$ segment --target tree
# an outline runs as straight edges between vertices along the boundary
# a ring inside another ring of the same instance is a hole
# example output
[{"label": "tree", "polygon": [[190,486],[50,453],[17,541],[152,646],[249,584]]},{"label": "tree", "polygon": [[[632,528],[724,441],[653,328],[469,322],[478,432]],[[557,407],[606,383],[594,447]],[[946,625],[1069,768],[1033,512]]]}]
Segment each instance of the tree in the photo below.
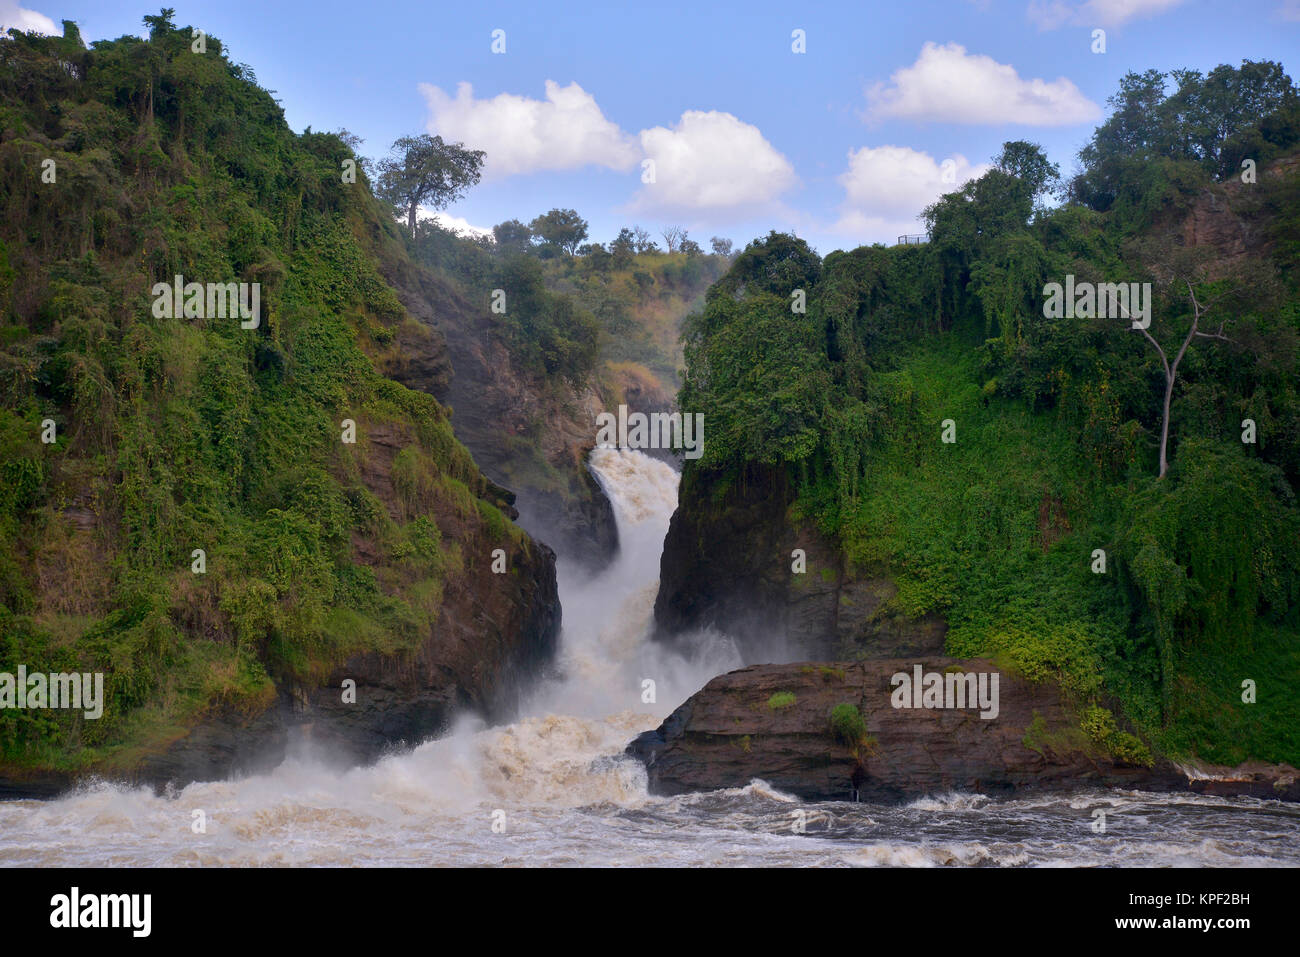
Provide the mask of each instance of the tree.
[{"label": "tree", "polygon": [[694,241],[684,236],[680,245],[680,251],[690,257],[695,257],[703,254],[703,249]]},{"label": "tree", "polygon": [[578,254],[583,257],[584,263],[589,269],[602,274],[607,273],[612,263],[612,257],[609,251],[600,243],[582,245],[578,250]]},{"label": "tree", "polygon": [[333,133],[341,141],[355,154],[358,149],[364,142],[360,136],[352,133],[345,128],[341,128]]},{"label": "tree", "polygon": [[369,158],[361,155],[359,151],[364,142],[361,137],[343,127],[333,133],[351,152],[358,165],[368,179],[373,180],[375,176],[375,166],[373,161]]},{"label": "tree", "polygon": [[721,257],[730,258],[732,254],[733,244],[730,239],[715,236],[710,239],[712,253]]},{"label": "tree", "polygon": [[706,295],[709,300],[724,296],[739,299],[762,292],[778,296],[788,303],[793,289],[812,290],[821,272],[821,259],[802,239],[772,230],[766,238],[753,240],[733,263],[727,273],[712,286]]},{"label": "tree", "polygon": [[148,124],[153,124],[155,108],[155,90],[163,68],[164,56],[159,48],[176,29],[173,19],[175,12],[175,8],[162,8],[157,16],[146,15],[142,18],[145,25],[149,28],[150,44],[139,51],[140,57],[147,66],[148,74],[146,103],[147,107],[145,114]]},{"label": "tree", "polygon": [[1023,231],[1033,211],[1033,199],[1028,185],[1017,177],[998,169],[991,169],[982,176],[963,185],[958,191],[946,194],[924,211],[923,217],[930,240],[929,251],[936,273],[933,277],[938,297],[936,316],[940,323],[950,323],[968,312],[975,301],[968,294],[972,267],[977,261],[988,258],[990,250],[1005,237]]},{"label": "tree", "polygon": [[1158,478],[1164,478],[1168,470],[1167,452],[1170,421],[1171,400],[1179,366],[1192,340],[1197,337],[1222,340],[1230,343],[1234,341],[1223,334],[1227,319],[1221,319],[1215,332],[1211,333],[1200,330],[1200,322],[1210,311],[1211,306],[1235,292],[1235,288],[1230,288],[1202,301],[1197,297],[1197,288],[1204,285],[1203,281],[1194,283],[1190,280],[1183,279],[1192,308],[1192,322],[1171,364],[1165,350],[1146,328],[1139,328],[1143,335],[1156,351],[1163,367],[1165,382],[1161,429]]},{"label": "tree", "polygon": [[530,249],[533,232],[529,227],[517,219],[511,219],[498,224],[493,227],[493,235],[498,249],[503,252],[525,252]]},{"label": "tree", "polygon": [[588,225],[574,209],[555,209],[535,218],[530,225],[531,230],[545,242],[552,244],[566,251],[569,255],[573,255],[577,248],[588,235]]},{"label": "tree", "polygon": [[145,25],[149,28],[151,41],[165,36],[176,29],[173,19],[175,14],[175,8],[162,8],[159,15],[147,15],[142,18]]},{"label": "tree", "polygon": [[[1268,115],[1295,105],[1299,94],[1279,62],[1243,60],[1240,69],[1221,64],[1205,76],[1194,70],[1130,72],[1121,79],[1119,92],[1107,99],[1113,112],[1078,154],[1082,169],[1069,183],[1069,198],[1103,211],[1111,207],[1125,173],[1135,164],[1147,164],[1157,158],[1193,161],[1212,174],[1221,167],[1221,153],[1226,144],[1260,125]],[[1176,90],[1167,96],[1165,91],[1171,78]]]},{"label": "tree", "polygon": [[1170,73],[1178,88],[1162,105],[1162,124],[1168,129],[1173,148],[1198,161],[1208,170],[1216,168],[1222,145],[1237,132],[1256,125],[1266,116],[1283,106],[1296,101],[1296,90],[1280,63],[1269,61],[1256,62],[1244,60],[1240,69],[1223,64],[1204,76],[1195,70],[1177,70]]},{"label": "tree", "polygon": [[622,269],[626,268],[632,264],[636,250],[636,238],[630,229],[623,227],[616,238],[610,243],[610,250],[613,257],[613,264],[615,268]]},{"label": "tree", "polygon": [[[1277,310],[1281,288],[1273,264],[1266,260],[1245,261],[1234,266],[1229,274],[1207,249],[1182,246],[1181,235],[1173,233],[1132,240],[1129,246],[1134,256],[1159,280],[1155,288],[1168,296],[1169,306],[1161,311],[1176,315],[1183,300],[1190,309],[1190,322],[1175,352],[1175,339],[1162,345],[1147,327],[1139,329],[1160,360],[1164,381],[1160,442],[1159,479],[1168,473],[1168,450],[1173,392],[1183,360],[1193,340],[1200,338],[1223,341],[1258,355],[1263,343],[1256,317]],[[1210,330],[1206,318],[1217,317],[1217,324]],[[1234,338],[1224,333],[1232,330]],[[1204,359],[1197,368],[1206,366]]]},{"label": "tree", "polygon": [[1004,143],[1001,152],[993,158],[994,167],[1020,180],[1026,185],[1035,201],[1044,194],[1052,192],[1060,183],[1059,165],[1050,162],[1040,146],[1026,141],[1009,141]]},{"label": "tree", "polygon": [[[678,402],[683,409],[709,409],[711,434],[699,464],[712,468],[736,462],[756,462],[769,465],[808,464],[829,432],[824,414],[832,390],[825,354],[819,342],[819,323],[811,317],[791,313],[786,283],[778,282],[779,292],[756,283],[742,300],[710,295],[702,312],[689,315],[683,322],[683,343],[686,371]],[[791,252],[784,242],[800,243],[791,237],[781,236],[768,244],[781,247],[773,253]],[[765,248],[749,260],[756,266]]]},{"label": "tree", "polygon": [[667,250],[670,254],[677,251],[681,242],[686,236],[686,231],[682,228],[678,226],[668,226],[661,230],[661,235],[664,237]]},{"label": "tree", "polygon": [[650,238],[650,232],[639,226],[634,226],[632,232],[635,245],[635,251],[639,254],[653,251],[657,251],[657,246]]},{"label": "tree", "polygon": [[1300,102],[1285,105],[1262,119],[1258,125],[1238,132],[1225,141],[1219,152],[1219,167],[1215,174],[1221,179],[1241,174],[1243,159],[1252,158],[1260,167],[1277,156],[1293,149],[1300,140]]},{"label": "tree", "polygon": [[390,156],[380,162],[377,195],[398,209],[406,212],[408,231],[414,237],[418,207],[424,205],[443,210],[479,181],[485,151],[465,149],[461,143],[446,144],[440,136],[421,135],[413,137],[403,137],[394,142]]}]

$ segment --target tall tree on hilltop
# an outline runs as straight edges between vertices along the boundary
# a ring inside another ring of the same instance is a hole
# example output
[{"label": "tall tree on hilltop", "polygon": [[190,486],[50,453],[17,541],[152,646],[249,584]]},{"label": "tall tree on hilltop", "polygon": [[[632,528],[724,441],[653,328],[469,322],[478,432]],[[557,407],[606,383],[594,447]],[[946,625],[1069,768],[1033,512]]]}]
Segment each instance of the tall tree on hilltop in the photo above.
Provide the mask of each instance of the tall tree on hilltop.
[{"label": "tall tree on hilltop", "polygon": [[[1221,151],[1238,138],[1278,114],[1298,109],[1300,94],[1279,62],[1243,60],[1239,69],[1223,63],[1206,75],[1194,70],[1129,72],[1120,80],[1120,90],[1106,101],[1113,111],[1078,154],[1082,170],[1069,182],[1069,198],[1099,210],[1110,209],[1130,166],[1149,163],[1158,158],[1194,162],[1211,174],[1221,170]],[[1171,79],[1175,88],[1170,94],[1165,93]]]},{"label": "tall tree on hilltop", "polygon": [[632,231],[628,227],[623,227],[616,238],[610,243],[610,250],[613,256],[613,263],[616,268],[621,269],[626,268],[632,264],[636,251],[636,239]]},{"label": "tall tree on hilltop", "polygon": [[1049,161],[1040,145],[1026,141],[1009,141],[1004,143],[999,154],[992,158],[996,168],[1022,181],[1030,191],[1035,201],[1045,194],[1052,192],[1060,183],[1059,165]]},{"label": "tall tree on hilltop", "polygon": [[425,205],[441,210],[462,196],[480,180],[485,151],[465,149],[461,143],[447,144],[439,136],[421,135],[413,137],[402,137],[394,142],[390,156],[379,163],[377,194],[396,208],[406,212],[408,230],[414,237],[418,207]]},{"label": "tall tree on hilltop", "polygon": [[532,232],[545,241],[561,248],[572,256],[588,234],[588,225],[574,209],[552,209],[548,213],[538,216],[529,224]]},{"label": "tall tree on hilltop", "polygon": [[657,245],[651,239],[650,233],[642,227],[638,226],[634,226],[632,232],[635,245],[635,251],[639,254],[657,250]]}]

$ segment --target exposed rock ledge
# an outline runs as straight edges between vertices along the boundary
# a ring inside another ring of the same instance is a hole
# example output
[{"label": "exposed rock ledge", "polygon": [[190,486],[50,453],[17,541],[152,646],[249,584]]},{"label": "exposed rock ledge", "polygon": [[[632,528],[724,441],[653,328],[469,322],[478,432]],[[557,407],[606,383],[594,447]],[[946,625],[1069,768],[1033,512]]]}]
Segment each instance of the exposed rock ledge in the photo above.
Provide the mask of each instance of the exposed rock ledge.
[{"label": "exposed rock ledge", "polygon": [[[658,729],[641,734],[626,750],[646,764],[652,793],[667,794],[745,786],[756,777],[805,800],[851,800],[855,783],[861,801],[892,802],[945,791],[975,792],[1004,797],[1023,792],[1109,786],[1160,791],[1189,789],[1210,793],[1300,799],[1295,769],[1253,766],[1253,772],[1238,774],[1215,768],[1196,780],[1167,762],[1147,767],[1120,763],[1088,742],[1055,685],[1030,683],[1003,673],[999,679],[999,711],[996,718],[982,719],[977,709],[895,709],[890,703],[890,676],[921,663],[927,672],[958,666],[968,672],[996,672],[991,661],[931,657],[824,664],[756,665],[716,677],[668,717]],[[861,761],[830,732],[830,711],[844,701],[858,707],[873,742],[861,750]],[[772,695],[793,694],[794,703],[783,706],[771,706]]]}]

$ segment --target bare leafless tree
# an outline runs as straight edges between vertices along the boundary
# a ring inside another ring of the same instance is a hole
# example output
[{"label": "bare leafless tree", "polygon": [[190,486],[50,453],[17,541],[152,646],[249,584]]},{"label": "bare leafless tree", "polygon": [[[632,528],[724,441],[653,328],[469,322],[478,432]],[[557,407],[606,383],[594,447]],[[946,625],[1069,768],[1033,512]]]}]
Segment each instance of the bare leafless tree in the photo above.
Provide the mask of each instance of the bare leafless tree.
[{"label": "bare leafless tree", "polygon": [[670,225],[661,230],[661,234],[665,240],[668,253],[673,253],[677,251],[680,246],[681,242],[686,235],[686,230],[679,226]]},{"label": "bare leafless tree", "polygon": [[651,240],[649,232],[638,225],[633,227],[632,232],[635,246],[635,250],[638,254],[650,251],[656,246]]},{"label": "bare leafless tree", "polygon": [[1165,391],[1163,405],[1159,460],[1159,478],[1164,478],[1168,469],[1168,459],[1167,455],[1170,420],[1171,401],[1179,366],[1192,340],[1197,337],[1220,340],[1235,344],[1235,340],[1225,336],[1223,332],[1227,319],[1221,319],[1216,331],[1212,333],[1201,331],[1200,324],[1213,305],[1236,292],[1235,287],[1222,292],[1203,302],[1197,297],[1196,289],[1204,283],[1184,280],[1193,311],[1191,325],[1171,364],[1164,349],[1145,327],[1139,327],[1143,335],[1156,351],[1161,361],[1165,377]]}]

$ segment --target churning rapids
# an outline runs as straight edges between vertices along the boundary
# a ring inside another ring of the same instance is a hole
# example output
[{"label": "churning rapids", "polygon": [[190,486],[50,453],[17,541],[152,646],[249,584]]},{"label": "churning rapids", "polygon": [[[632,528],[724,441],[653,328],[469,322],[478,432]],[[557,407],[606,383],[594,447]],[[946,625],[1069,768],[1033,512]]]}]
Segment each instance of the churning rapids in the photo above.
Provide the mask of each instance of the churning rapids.
[{"label": "churning rapids", "polygon": [[[995,803],[979,795],[946,795],[898,807],[837,803],[803,806],[757,781],[742,789],[669,798],[650,797],[641,765],[620,755],[627,742],[659,721],[712,676],[742,664],[733,646],[721,635],[699,636],[697,659],[684,660],[647,641],[663,540],[676,502],[677,476],[670,467],[639,452],[596,449],[592,464],[615,505],[622,552],[609,568],[594,578],[560,565],[564,625],[557,674],[536,690],[518,722],[490,728],[466,719],[449,735],[364,768],[339,771],[320,755],[298,754],[269,774],[216,783],[194,784],[171,796],[99,783],[58,800],[0,802],[0,865],[326,865],[740,865],[1247,865],[1300,863],[1300,808],[1271,801],[1102,791]],[[655,680],[657,704],[642,704],[642,681]],[[205,812],[206,834],[192,833],[194,810]],[[805,812],[805,834],[792,833],[796,809]],[[1105,833],[1092,831],[1097,808],[1105,810]]]}]

